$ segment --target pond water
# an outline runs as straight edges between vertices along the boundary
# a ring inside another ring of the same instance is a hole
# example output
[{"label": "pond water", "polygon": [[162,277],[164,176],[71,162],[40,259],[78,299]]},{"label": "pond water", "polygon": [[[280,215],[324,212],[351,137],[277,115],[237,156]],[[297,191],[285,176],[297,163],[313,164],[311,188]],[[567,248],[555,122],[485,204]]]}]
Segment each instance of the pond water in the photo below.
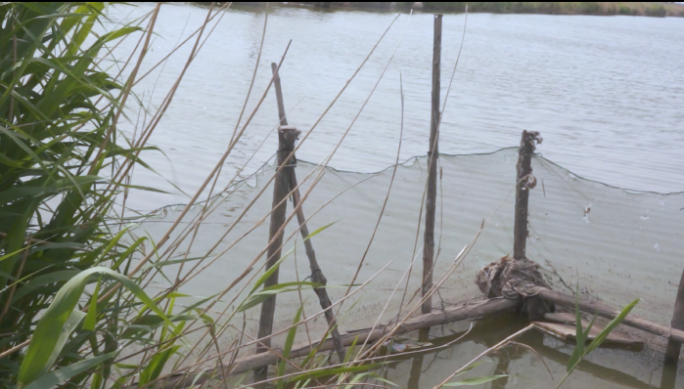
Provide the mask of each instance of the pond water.
[{"label": "pond water", "polygon": [[[451,155],[489,152],[518,144],[521,129],[540,131],[547,142],[541,152],[548,158],[581,176],[616,186],[638,190],[665,192],[684,191],[684,109],[684,18],[470,14],[468,20],[465,42],[441,126],[440,151]],[[365,100],[405,31],[404,39],[380,85],[329,165],[337,169],[362,172],[380,171],[395,162],[401,119],[400,72],[405,96],[404,140],[400,160],[427,153],[430,112],[432,15],[426,14],[402,15],[346,91],[305,142],[297,157],[317,164],[329,155]],[[164,151],[145,158],[163,178],[138,170],[135,182],[179,192],[164,179],[192,195],[227,148],[252,78],[264,26],[263,8],[229,9],[188,70],[173,101],[149,142]],[[246,113],[252,112],[271,76],[270,63],[279,61],[289,40],[293,41],[281,71],[285,103],[290,123],[307,132],[351,76],[394,18],[394,14],[356,11],[324,12],[309,9],[272,7],[254,88]],[[268,135],[278,119],[274,95],[270,92],[230,159],[222,177],[226,183],[266,137],[266,142],[245,169],[245,175],[254,171],[273,155],[278,137]],[[141,71],[145,72],[201,24],[208,9],[185,5],[162,6],[153,43]],[[150,107],[157,107],[182,70],[192,46],[186,45],[158,70],[139,83],[134,90]],[[443,100],[462,38],[464,15],[443,16],[442,93]],[[157,196],[135,195],[129,201],[134,209],[155,209],[166,204],[187,202],[186,195]],[[129,20],[152,10],[142,3],[136,7],[113,7],[110,16],[114,21]],[[128,55],[136,43],[132,38],[117,48]],[[137,111],[129,113],[136,123]]]},{"label": "pond water", "polygon": [[[478,268],[511,252],[516,151],[521,129],[540,131],[545,140],[532,164],[540,184],[531,193],[528,256],[541,264],[559,291],[579,284],[584,293],[620,307],[639,296],[638,314],[667,325],[682,268],[684,248],[684,127],[684,19],[573,16],[469,14],[465,42],[442,122],[440,143],[442,175],[438,202],[439,252],[436,274],[445,274],[457,254],[478,233],[483,219],[488,220],[473,250],[440,289],[440,300],[448,303],[479,295],[473,277]],[[426,167],[425,156],[428,141],[432,15],[402,15],[349,87],[299,149],[297,172],[304,193],[313,186],[313,176],[325,172],[305,204],[311,230],[336,222],[312,241],[330,285],[348,284],[366,250],[390,183],[397,154],[401,122],[400,73],[405,97],[404,125],[400,161],[387,207],[358,277],[363,282],[382,271],[342,312],[339,326],[344,330],[372,325],[387,302],[381,321],[387,322],[398,309],[405,289],[409,297],[419,286],[417,273],[392,296],[414,254],[421,256],[420,210]],[[224,152],[238,120],[255,65],[264,26],[265,9],[229,9],[188,70],[173,101],[149,142],[164,153],[148,153],[146,160],[158,174],[138,169],[132,183],[169,190],[169,194],[131,192],[127,205],[142,212],[185,202],[199,187]],[[393,14],[351,11],[323,12],[308,8],[271,8],[257,76],[243,121],[253,111],[270,78],[270,63],[279,60],[290,38],[293,42],[281,71],[288,121],[305,132],[312,127],[394,18]],[[277,147],[277,109],[272,90],[223,167],[218,186],[225,186],[238,171],[245,179],[222,194],[218,207],[200,229],[191,248],[187,243],[175,249],[179,256],[202,257],[216,244],[209,267],[183,287],[183,292],[203,297],[220,291],[254,260],[267,243],[268,223],[260,222],[271,208],[271,160]],[[636,353],[600,350],[564,387],[656,387],[660,381],[660,362],[652,350]],[[144,73],[201,23],[208,9],[186,5],[165,5],[160,14]],[[420,387],[430,387],[491,343],[515,331],[519,323],[512,319],[498,333],[487,327],[462,345],[423,359]],[[508,371],[507,388],[554,387],[538,357],[521,349],[503,352],[494,358],[496,368],[480,368],[477,372]],[[186,47],[134,89],[146,106],[157,108],[185,63],[190,47]],[[445,15],[442,58],[443,100],[462,37],[465,15]],[[539,349],[558,381],[570,348],[537,333],[522,340]],[[329,156],[363,104],[405,31],[405,36],[384,78],[326,169],[315,166]],[[183,207],[168,206],[140,227],[154,238],[161,237]],[[309,274],[301,247],[282,264],[281,281],[303,279]],[[279,296],[276,327],[289,324],[300,301],[295,294]],[[385,374],[400,385],[408,386],[414,360],[395,363]],[[116,24],[146,13],[151,7],[112,7],[109,15]],[[222,236],[261,190],[262,194],[227,237]],[[246,314],[247,330],[255,333],[258,308]],[[286,250],[296,246],[293,222],[286,231]],[[230,309],[229,301],[242,295],[232,291],[215,310]],[[311,296],[304,302],[308,312],[315,312],[317,301]],[[321,319],[308,328],[315,335],[325,328]],[[116,49],[125,54],[136,42],[126,41]],[[342,297],[344,289],[330,288],[332,300]],[[168,282],[159,278],[149,288],[165,288]],[[129,119],[135,124],[139,111],[128,109]],[[195,206],[181,226],[201,211]],[[187,272],[189,268],[169,267],[169,272]],[[221,341],[228,345],[235,337],[229,333]],[[134,124],[122,124],[131,135]]]}]

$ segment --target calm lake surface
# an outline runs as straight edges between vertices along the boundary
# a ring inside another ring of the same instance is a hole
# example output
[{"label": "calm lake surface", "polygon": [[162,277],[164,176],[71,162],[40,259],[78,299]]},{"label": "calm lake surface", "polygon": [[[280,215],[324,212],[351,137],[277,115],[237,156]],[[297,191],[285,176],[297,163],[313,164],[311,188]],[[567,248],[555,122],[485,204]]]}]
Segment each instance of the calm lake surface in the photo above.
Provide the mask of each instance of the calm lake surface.
[{"label": "calm lake surface", "polygon": [[[542,265],[561,291],[581,284],[582,293],[622,306],[639,296],[638,314],[667,325],[681,271],[684,243],[684,108],[684,18],[667,18],[469,14],[465,41],[442,121],[440,148],[443,169],[438,215],[440,254],[435,274],[444,274],[460,250],[477,234],[484,217],[488,221],[473,251],[439,291],[446,304],[479,294],[473,280],[477,269],[511,251],[516,151],[522,129],[540,131],[545,140],[532,164],[540,184],[531,192],[528,255]],[[401,130],[400,74],[405,98],[404,123],[400,161],[410,161],[397,169],[393,191],[359,279],[381,273],[339,321],[343,329],[371,326],[387,300],[389,308],[381,318],[386,323],[396,311],[402,293],[388,297],[411,262],[427,165],[424,156],[428,148],[433,16],[421,13],[400,16],[355,79],[299,149],[297,173],[301,181],[329,156],[360,110],[396,48],[396,54],[382,80],[329,164],[330,168],[305,205],[312,230],[336,221],[335,225],[314,238],[314,247],[331,286],[348,283],[367,247],[392,176]],[[143,212],[186,201],[198,188],[225,151],[240,116],[258,57],[266,13],[263,9],[247,8],[227,11],[184,76],[174,100],[148,143],[161,149],[144,157],[158,174],[137,168],[132,183],[164,189],[170,194],[132,192],[126,205]],[[271,77],[270,63],[279,61],[290,39],[292,43],[280,73],[289,123],[306,133],[314,125],[396,16],[392,14],[351,11],[323,12],[309,9],[271,7],[255,83],[242,122],[253,112]],[[216,243],[215,262],[183,290],[197,297],[217,293],[255,258],[267,242],[268,224],[259,222],[271,207],[268,164],[261,174],[236,186],[201,227],[193,246],[180,246],[177,252],[200,257]],[[651,388],[660,385],[661,355],[649,349],[639,352],[597,350],[564,387]],[[471,358],[511,333],[520,323],[487,325],[459,346],[389,366],[382,374],[403,386],[430,387]],[[505,388],[556,387],[572,347],[536,333],[523,340],[539,351],[556,378],[553,382],[539,358],[521,348],[502,352],[472,374],[510,374]],[[218,187],[224,187],[236,173],[248,177],[270,162],[277,148],[275,96],[271,89],[223,168]],[[186,5],[163,5],[155,30],[157,34],[141,72],[146,72],[202,23],[208,9]],[[149,110],[156,110],[180,73],[192,48],[189,44],[133,89]],[[442,102],[462,39],[465,15],[445,15],[442,56]],[[161,236],[184,207],[169,206],[141,226],[153,239]],[[300,302],[294,294],[279,296],[276,328],[289,324]],[[152,10],[149,5],[110,8],[113,23],[129,21]],[[298,269],[289,263],[280,270],[282,282],[305,278],[309,271],[300,252]],[[130,108],[124,130],[133,135],[136,123],[149,122],[150,117]],[[262,189],[266,190],[227,238],[221,236]],[[246,316],[248,331],[255,329],[257,310],[251,309]],[[129,54],[136,42],[122,43],[114,53]],[[448,328],[433,329],[433,336],[453,336]],[[415,274],[406,288],[411,292],[420,286]],[[307,312],[316,311],[316,300],[308,296]],[[342,297],[340,289],[330,288],[332,300]],[[297,236],[291,222],[285,236]],[[320,331],[324,323],[316,322],[310,330]],[[164,279],[149,288],[166,288]],[[451,329],[464,332],[462,322]],[[186,219],[201,211],[195,206]]]},{"label": "calm lake surface", "polygon": [[[522,129],[540,131],[546,141],[539,151],[547,158],[584,177],[621,187],[645,191],[667,192],[684,191],[684,18],[472,14],[468,16],[465,42],[441,126],[440,152],[451,154],[480,153],[517,145]],[[429,129],[432,34],[432,15],[401,15],[362,70],[298,152],[299,159],[317,163],[328,157],[367,97],[405,31],[404,39],[380,84],[329,165],[337,169],[364,172],[383,170],[395,162],[401,120],[400,73],[405,96],[405,124],[401,160],[426,153]],[[163,178],[138,170],[135,182],[177,192],[165,179],[192,195],[225,150],[236,125],[253,73],[264,26],[264,9],[229,9],[189,68],[172,103],[149,142],[165,153],[149,154],[146,159]],[[352,11],[324,12],[298,8],[271,8],[253,93],[244,118],[252,111],[271,77],[270,63],[279,61],[289,40],[293,41],[281,71],[288,122],[307,132],[365,58],[396,14]],[[272,90],[229,159],[223,177],[226,182],[266,137],[265,143],[247,166],[243,174],[252,173],[274,154],[278,137],[268,135],[278,120],[275,99]],[[161,10],[152,47],[142,71],[146,71],[201,24],[208,9],[188,5],[164,6]],[[135,92],[153,107],[157,107],[184,65],[192,45],[186,45],[161,68],[135,87]],[[462,39],[465,15],[445,15],[442,56],[442,102]],[[131,207],[145,210],[187,201],[187,195],[153,196],[146,194],[129,199]],[[112,7],[110,15],[115,22],[132,19],[152,10],[142,3],[136,7]],[[128,54],[135,43],[132,39],[118,48]],[[133,123],[139,113],[131,112]]]}]

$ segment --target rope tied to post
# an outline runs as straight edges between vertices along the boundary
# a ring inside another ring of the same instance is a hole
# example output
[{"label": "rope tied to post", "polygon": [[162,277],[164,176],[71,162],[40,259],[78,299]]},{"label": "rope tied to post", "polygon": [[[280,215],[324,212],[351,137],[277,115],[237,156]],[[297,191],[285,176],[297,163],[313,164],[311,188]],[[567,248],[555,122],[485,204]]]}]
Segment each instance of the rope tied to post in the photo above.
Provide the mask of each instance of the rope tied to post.
[{"label": "rope tied to post", "polygon": [[280,140],[278,149],[278,153],[284,153],[283,159],[292,153],[291,159],[285,164],[282,165],[285,167],[290,167],[294,168],[297,164],[297,160],[293,152],[295,148],[295,143],[301,133],[296,127],[287,125],[283,125],[278,127],[278,133]]}]

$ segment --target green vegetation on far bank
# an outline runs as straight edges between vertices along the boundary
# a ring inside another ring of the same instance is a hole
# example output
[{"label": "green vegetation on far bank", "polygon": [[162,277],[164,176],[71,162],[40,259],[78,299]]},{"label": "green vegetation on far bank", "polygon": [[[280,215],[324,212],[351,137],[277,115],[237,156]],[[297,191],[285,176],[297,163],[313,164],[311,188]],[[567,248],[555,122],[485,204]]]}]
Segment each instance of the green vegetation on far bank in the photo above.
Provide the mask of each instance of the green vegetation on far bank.
[{"label": "green vegetation on far bank", "polygon": [[684,5],[672,3],[626,2],[424,2],[420,3],[408,2],[320,2],[316,3],[287,3],[291,4],[310,4],[323,8],[343,8],[389,10],[405,10],[418,8],[427,12],[463,12],[467,3],[469,12],[484,13],[517,13],[540,14],[559,14],[572,15],[576,14],[589,15],[620,15],[661,17],[672,16],[684,17]]}]

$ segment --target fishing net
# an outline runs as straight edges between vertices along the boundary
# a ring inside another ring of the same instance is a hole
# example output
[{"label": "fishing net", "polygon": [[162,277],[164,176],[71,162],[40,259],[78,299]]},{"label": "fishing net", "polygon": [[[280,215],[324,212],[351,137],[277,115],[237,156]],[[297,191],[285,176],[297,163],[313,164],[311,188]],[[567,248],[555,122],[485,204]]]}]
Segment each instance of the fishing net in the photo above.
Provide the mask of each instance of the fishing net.
[{"label": "fishing net", "polygon": [[[684,193],[665,194],[629,191],[581,178],[537,154],[532,163],[537,184],[530,192],[527,257],[539,264],[545,281],[555,289],[570,293],[579,288],[580,292],[618,307],[642,297],[635,313],[663,324],[669,324],[677,286],[683,269]],[[358,270],[353,290],[372,279],[368,284],[348,298],[338,315],[341,331],[369,326],[377,321],[386,322],[395,316],[400,306],[415,306],[422,273],[422,250],[424,214],[421,209],[426,180],[427,160],[421,156],[398,166],[382,218],[370,244],[393,174],[393,167],[372,175],[326,169],[320,181],[309,194],[303,206],[311,232],[328,225],[311,239],[318,261],[327,280],[332,301],[342,298]],[[479,268],[511,253],[513,244],[514,194],[517,148],[508,148],[489,154],[441,156],[437,199],[435,280],[456,266],[434,297],[436,308],[483,295],[474,281]],[[180,290],[198,299],[221,292],[245,270],[266,246],[268,239],[268,218],[264,218],[271,208],[272,187],[265,187],[273,174],[273,167],[268,167],[259,174],[234,186],[220,197],[221,203],[200,228],[190,248],[188,240],[176,249],[177,258],[204,257],[211,246],[218,245],[200,267],[207,267]],[[294,217],[286,227],[284,253],[289,252],[280,269],[280,282],[302,281],[311,275]],[[252,271],[223,297],[212,312],[232,312],[244,298],[250,277],[261,274],[265,256],[261,256]],[[139,227],[154,238],[161,236],[182,210],[182,206],[165,207]],[[275,328],[289,325],[300,303],[300,293],[291,292],[278,295]],[[300,161],[296,171],[304,197],[319,171],[315,165]],[[305,315],[321,311],[313,290],[301,289]],[[255,332],[259,309],[246,311],[247,328]],[[326,321],[320,316],[310,324],[309,331],[324,331]],[[221,238],[262,189],[263,193],[225,237]],[[473,248],[461,262],[454,262],[458,254],[477,237]],[[150,288],[167,288],[169,280],[157,276]],[[191,210],[184,223],[203,210],[201,204]],[[164,267],[164,273],[175,275],[181,265]],[[181,273],[192,267],[187,263]]]}]

